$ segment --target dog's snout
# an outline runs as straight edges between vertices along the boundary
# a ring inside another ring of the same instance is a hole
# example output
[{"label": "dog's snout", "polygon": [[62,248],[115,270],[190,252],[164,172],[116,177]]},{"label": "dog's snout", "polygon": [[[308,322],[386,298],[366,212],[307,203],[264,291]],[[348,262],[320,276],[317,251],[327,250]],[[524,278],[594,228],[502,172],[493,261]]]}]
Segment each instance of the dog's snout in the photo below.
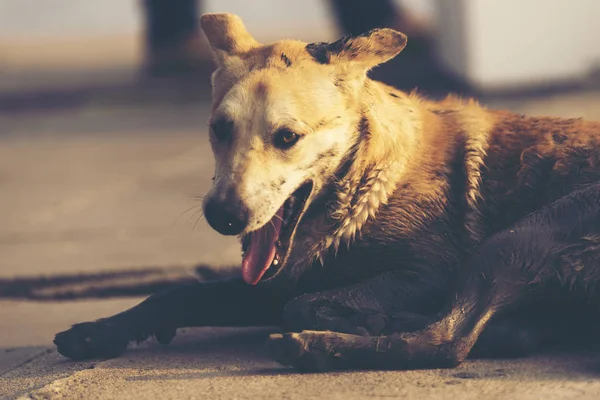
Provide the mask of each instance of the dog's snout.
[{"label": "dog's snout", "polygon": [[242,233],[248,222],[248,214],[244,208],[235,205],[228,202],[222,202],[215,200],[211,200],[207,202],[204,212],[206,219],[210,226],[218,232],[224,235],[236,235]]}]

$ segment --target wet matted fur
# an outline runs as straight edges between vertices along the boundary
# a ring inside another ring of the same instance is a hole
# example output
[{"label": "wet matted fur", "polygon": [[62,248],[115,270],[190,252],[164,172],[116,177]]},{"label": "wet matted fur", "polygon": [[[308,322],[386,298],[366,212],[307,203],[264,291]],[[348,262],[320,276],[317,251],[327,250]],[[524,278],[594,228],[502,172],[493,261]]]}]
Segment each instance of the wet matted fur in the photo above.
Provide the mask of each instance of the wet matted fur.
[{"label": "wet matted fur", "polygon": [[436,103],[368,79],[367,70],[396,56],[406,44],[405,35],[386,28],[331,43],[305,43],[287,40],[263,46],[248,33],[238,17],[228,14],[205,14],[200,22],[214,51],[218,67],[213,76],[213,100],[210,138],[216,162],[214,183],[204,202],[207,221],[222,234],[241,235],[245,254],[241,279],[179,286],[152,296],[134,308],[103,320],[75,325],[54,339],[60,353],[74,359],[118,356],[130,342],[155,335],[160,342],[169,343],[178,327],[281,325],[283,333],[270,336],[268,346],[279,362],[304,370],[410,368],[455,366],[469,355],[522,355],[546,345],[595,342],[598,334],[600,263],[600,124],[579,119],[537,118],[486,109],[474,101],[451,97]]}]

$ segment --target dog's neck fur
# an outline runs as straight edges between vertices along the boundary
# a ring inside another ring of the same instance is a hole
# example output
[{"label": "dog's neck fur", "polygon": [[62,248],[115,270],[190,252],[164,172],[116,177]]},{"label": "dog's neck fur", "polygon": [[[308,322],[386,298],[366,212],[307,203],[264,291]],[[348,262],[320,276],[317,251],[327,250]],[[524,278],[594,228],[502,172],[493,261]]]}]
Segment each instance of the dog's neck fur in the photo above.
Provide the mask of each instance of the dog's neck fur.
[{"label": "dog's neck fur", "polygon": [[[314,203],[314,208],[298,227],[286,275],[294,280],[310,267],[335,265],[339,246],[346,245],[350,253],[364,249],[358,242],[378,240],[372,234],[381,226],[389,226],[395,239],[401,241],[419,237],[430,223],[447,212],[450,192],[460,190],[452,196],[461,209],[452,211],[463,218],[467,236],[464,243],[476,243],[482,236],[480,212],[482,171],[489,145],[490,132],[496,118],[474,100],[462,100],[452,96],[441,102],[428,101],[414,93],[407,94],[378,82],[367,80],[357,97],[357,103],[348,105],[357,117],[355,123],[355,141],[338,164],[335,176],[327,185],[319,190],[321,199]],[[382,215],[395,221],[377,222]],[[452,187],[458,180],[460,188]]]},{"label": "dog's neck fur", "polygon": [[[406,174],[408,168],[406,155],[417,151],[420,144],[421,123],[424,110],[418,97],[403,93],[380,83],[367,79],[359,97],[359,114],[354,145],[348,151],[339,168],[338,173],[331,183],[332,197],[327,212],[315,221],[317,226],[312,229],[315,239],[309,248],[308,254],[322,262],[329,251],[337,252],[340,245],[345,244],[349,247],[369,219],[375,217],[380,207],[386,204]],[[319,235],[318,231],[333,232],[326,235]],[[320,230],[324,225],[329,228]]]}]

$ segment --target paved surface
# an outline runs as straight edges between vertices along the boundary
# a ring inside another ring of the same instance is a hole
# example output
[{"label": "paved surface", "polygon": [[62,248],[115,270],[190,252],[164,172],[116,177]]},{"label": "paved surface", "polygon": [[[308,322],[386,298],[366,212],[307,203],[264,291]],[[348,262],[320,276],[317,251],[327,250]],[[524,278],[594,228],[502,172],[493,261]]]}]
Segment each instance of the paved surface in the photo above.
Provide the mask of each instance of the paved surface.
[{"label": "paved surface", "polygon": [[221,264],[239,261],[240,250],[235,240],[215,235],[201,217],[199,198],[209,185],[213,167],[205,131],[207,108],[196,105],[170,109],[166,106],[157,105],[153,107],[122,109],[90,106],[74,111],[9,115],[0,115],[0,186],[3,194],[0,198],[0,253],[2,257],[0,276],[103,270],[133,266],[166,265],[184,265],[202,262]]},{"label": "paved surface", "polygon": [[[264,336],[262,331],[197,329],[180,338],[167,348],[151,343],[137,348],[122,358],[98,363],[79,364],[77,371],[30,393],[31,398],[67,398],[100,399],[116,398],[139,399],[159,398],[164,399],[341,399],[444,399],[448,398],[467,399],[597,399],[600,392],[598,355],[540,357],[517,362],[511,361],[472,361],[457,369],[450,370],[371,372],[350,372],[302,375],[281,367],[266,357],[263,344]],[[63,363],[50,352],[36,360],[41,365],[55,364],[59,369],[73,368],[72,363]]]},{"label": "paved surface", "polygon": [[[205,135],[207,108],[201,103],[173,105],[165,104],[119,107],[90,103],[81,108],[0,115],[0,278],[26,277],[166,265],[188,266],[203,262],[221,266],[239,262],[239,249],[235,240],[221,237],[210,230],[196,212],[201,201],[190,196],[203,194],[210,182],[212,162]],[[544,356],[525,360],[470,361],[456,370],[395,372],[362,372],[298,375],[269,360],[264,349],[265,330],[196,328],[182,332],[169,348],[150,341],[132,349],[122,359],[78,363],[62,359],[50,344],[54,333],[76,322],[106,316],[139,302],[138,297],[97,301],[53,302],[0,301],[0,398],[171,398],[248,398],[329,399],[390,398],[419,399],[423,398],[524,399],[600,399],[600,354]],[[544,100],[493,103],[523,112],[600,119],[600,93],[550,97]]]}]

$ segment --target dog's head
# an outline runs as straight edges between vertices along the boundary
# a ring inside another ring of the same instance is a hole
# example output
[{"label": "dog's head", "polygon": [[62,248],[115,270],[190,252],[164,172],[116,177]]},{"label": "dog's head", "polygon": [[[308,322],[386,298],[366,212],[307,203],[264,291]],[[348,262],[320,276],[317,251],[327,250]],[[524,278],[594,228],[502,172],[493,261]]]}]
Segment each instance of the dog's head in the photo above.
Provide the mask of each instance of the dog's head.
[{"label": "dog's head", "polygon": [[217,66],[212,78],[213,100],[210,122],[210,140],[216,163],[214,182],[204,201],[204,211],[208,223],[223,235],[242,235],[245,253],[242,264],[242,274],[247,283],[254,284],[273,275],[286,263],[297,227],[310,203],[333,176],[355,141],[360,118],[360,95],[369,69],[392,58],[402,50],[406,43],[405,35],[390,29],[379,29],[360,36],[341,39],[336,42],[307,44],[299,41],[287,40],[265,45],[259,43],[248,33],[239,17],[222,13],[202,15],[201,25],[212,48]]}]

